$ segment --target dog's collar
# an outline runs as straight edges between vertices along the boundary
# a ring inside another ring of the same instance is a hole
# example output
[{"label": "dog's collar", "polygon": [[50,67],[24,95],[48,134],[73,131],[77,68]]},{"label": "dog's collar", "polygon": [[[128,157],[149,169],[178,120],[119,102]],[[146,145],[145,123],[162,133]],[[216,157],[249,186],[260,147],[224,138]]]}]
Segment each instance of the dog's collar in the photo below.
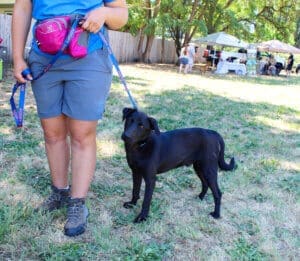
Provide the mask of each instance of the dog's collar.
[{"label": "dog's collar", "polygon": [[148,138],[146,138],[146,139],[141,141],[138,143],[138,147],[140,147],[140,148],[146,145]]},{"label": "dog's collar", "polygon": [[146,143],[146,141],[144,141],[138,145],[140,146],[138,147],[143,147]]}]

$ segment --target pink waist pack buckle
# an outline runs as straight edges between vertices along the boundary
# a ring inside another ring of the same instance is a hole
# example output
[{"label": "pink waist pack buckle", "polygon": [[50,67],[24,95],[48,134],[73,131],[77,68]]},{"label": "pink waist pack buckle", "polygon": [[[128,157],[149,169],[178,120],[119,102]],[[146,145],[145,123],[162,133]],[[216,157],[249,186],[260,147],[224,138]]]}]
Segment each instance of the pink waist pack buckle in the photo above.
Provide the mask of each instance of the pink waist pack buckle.
[{"label": "pink waist pack buckle", "polygon": [[[35,30],[35,36],[39,49],[43,52],[54,55],[60,50],[69,31],[71,23],[71,20],[69,16],[61,16],[53,18],[44,20],[38,23]],[[66,51],[70,55],[75,58],[80,58],[84,57],[87,53],[88,33],[78,26],[72,38]]]},{"label": "pink waist pack buckle", "polygon": [[77,58],[81,58],[87,55],[88,34],[88,33],[80,27],[77,27],[73,37],[70,42],[68,49],[68,52],[72,57]]}]

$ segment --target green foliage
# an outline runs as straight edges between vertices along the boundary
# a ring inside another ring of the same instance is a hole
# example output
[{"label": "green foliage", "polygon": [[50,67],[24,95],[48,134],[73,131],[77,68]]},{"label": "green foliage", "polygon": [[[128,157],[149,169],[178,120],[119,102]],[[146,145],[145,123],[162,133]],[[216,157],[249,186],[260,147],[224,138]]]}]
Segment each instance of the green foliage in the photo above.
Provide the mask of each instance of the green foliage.
[{"label": "green foliage", "polygon": [[[254,1],[241,0],[233,1],[218,0],[190,1],[183,0],[177,1],[171,0],[151,1],[151,8],[145,3],[149,1],[133,0],[129,0],[129,21],[125,29],[135,35],[140,31],[147,35],[159,35],[174,39],[176,47],[178,52],[182,46],[183,42],[187,42],[196,36],[201,36],[220,31],[225,31],[237,36],[246,41],[253,42],[257,42],[262,40],[277,39],[294,44],[299,42],[299,18],[297,19],[296,0],[277,0],[273,1],[271,6],[267,1],[254,0]],[[153,16],[154,10],[159,10],[159,16]]]},{"label": "green foliage", "polygon": [[251,194],[250,198],[255,200],[255,201],[259,203],[263,203],[267,201],[269,198],[268,196],[263,193],[256,193],[252,195]]},{"label": "green foliage", "polygon": [[298,171],[295,175],[290,176],[283,178],[279,181],[278,182],[278,186],[282,189],[291,193],[294,193],[299,201],[300,197],[300,175]]},{"label": "green foliage", "polygon": [[6,241],[5,237],[11,233],[14,229],[18,229],[23,226],[26,221],[30,218],[31,212],[28,208],[21,203],[20,203],[13,207],[5,204],[0,204],[0,243],[4,243]]},{"label": "green foliage", "polygon": [[48,194],[50,185],[51,185],[50,176],[49,172],[46,169],[42,167],[36,167],[28,168],[23,165],[21,165],[18,172],[17,176],[20,181],[30,186],[38,193],[44,196]]},{"label": "green foliage", "polygon": [[231,256],[232,260],[247,261],[260,261],[265,259],[265,255],[261,252],[259,250],[257,246],[251,243],[248,243],[246,239],[242,237],[235,241],[234,246],[229,252],[230,256]]},{"label": "green foliage", "polygon": [[19,131],[17,129],[15,139],[2,141],[0,144],[0,148],[4,150],[9,151],[15,155],[20,155],[25,152],[29,155],[34,153],[37,148],[38,148],[39,142],[38,137],[34,137],[34,136],[30,134],[31,133]]},{"label": "green foliage", "polygon": [[161,181],[163,185],[161,186],[166,187],[170,187],[168,188],[175,192],[179,192],[183,190],[194,188],[201,185],[200,180],[193,171],[190,167],[188,168],[181,168],[177,171],[173,171],[173,173],[167,177],[165,177],[162,175],[158,177],[158,182],[160,182]]},{"label": "green foliage", "polygon": [[114,184],[112,185],[106,184],[92,183],[91,187],[91,191],[92,191],[96,194],[99,199],[103,199],[107,197],[119,196],[123,196],[125,195],[124,191],[124,187],[120,185],[116,185]]},{"label": "green foliage", "polygon": [[86,256],[87,251],[92,252],[96,250],[92,249],[88,249],[90,248],[88,244],[74,242],[76,243],[67,243],[59,245],[60,244],[50,244],[47,251],[40,253],[39,256],[42,260],[52,260],[71,261],[82,260],[83,257],[87,258],[87,254]]},{"label": "green foliage", "polygon": [[146,244],[142,242],[138,239],[133,239],[130,245],[126,250],[124,254],[125,254],[125,256],[123,260],[130,261],[154,261],[163,260],[168,256],[170,251],[172,248],[170,244],[166,243],[161,243],[153,241],[146,243]]},{"label": "green foliage", "polygon": [[128,0],[127,3],[129,7],[129,17],[128,22],[124,28],[123,29],[124,31],[128,31],[133,35],[137,35],[140,30],[144,27],[146,23],[145,16],[145,11],[146,11],[143,7],[143,1],[141,0]]}]

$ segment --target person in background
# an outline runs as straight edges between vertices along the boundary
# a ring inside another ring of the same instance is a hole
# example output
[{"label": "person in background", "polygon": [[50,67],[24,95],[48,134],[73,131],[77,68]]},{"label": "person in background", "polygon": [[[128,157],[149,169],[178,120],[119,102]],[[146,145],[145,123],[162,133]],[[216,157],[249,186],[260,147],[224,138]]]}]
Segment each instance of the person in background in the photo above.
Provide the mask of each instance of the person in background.
[{"label": "person in background", "polygon": [[290,54],[287,61],[286,71],[286,75],[287,77],[290,76],[294,62],[294,58],[292,53],[290,53]]},{"label": "person in background", "polygon": [[189,67],[188,65],[188,72],[192,72],[193,64],[194,66],[195,54],[195,48],[190,42],[187,47],[187,54],[189,62],[188,63]]},{"label": "person in background", "polygon": [[276,61],[273,55],[270,55],[269,61],[268,64],[268,75],[275,76],[276,74]]},{"label": "person in background", "polygon": [[295,71],[297,75],[300,71],[300,65],[299,63],[296,67],[296,70]]},{"label": "person in background", "polygon": [[187,50],[185,49],[184,49],[180,57],[179,58],[179,72],[180,74],[184,66],[184,73],[185,75],[188,71],[189,67],[189,59],[187,54]]},{"label": "person in background", "polygon": [[[67,54],[61,55],[52,67],[40,78],[32,81],[32,88],[36,101],[38,114],[43,131],[46,151],[51,177],[52,187],[52,193],[41,205],[38,209],[43,212],[57,209],[67,205],[67,220],[64,227],[64,233],[68,236],[76,236],[83,233],[86,229],[88,210],[85,203],[90,184],[93,178],[96,164],[96,129],[98,120],[102,117],[106,100],[108,96],[112,79],[112,65],[107,51],[98,33],[100,29],[104,29],[104,25],[111,29],[117,29],[126,24],[128,17],[128,10],[125,0],[79,0],[75,1],[65,0],[56,1],[50,0],[16,0],[14,6],[12,21],[12,40],[14,71],[14,76],[18,82],[23,83],[36,77],[49,63],[53,56],[42,51],[39,47],[34,36],[28,62],[24,61],[24,49],[32,18],[34,18],[37,22],[57,16],[66,16],[68,13],[71,20],[74,14],[82,15],[86,18],[81,25],[89,39],[87,46],[88,54],[82,58],[74,58]],[[25,80],[22,76],[22,71],[29,67],[31,72]],[[71,172],[71,187],[68,178],[69,167]]]}]

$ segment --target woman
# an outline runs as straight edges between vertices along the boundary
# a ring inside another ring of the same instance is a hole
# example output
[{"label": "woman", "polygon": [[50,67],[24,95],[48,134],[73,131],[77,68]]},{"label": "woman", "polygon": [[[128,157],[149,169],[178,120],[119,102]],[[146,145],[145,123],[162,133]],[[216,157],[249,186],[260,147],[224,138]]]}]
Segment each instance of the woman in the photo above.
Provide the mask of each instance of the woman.
[{"label": "woman", "polygon": [[293,66],[294,60],[293,54],[291,52],[290,55],[288,58],[286,69],[286,75],[287,77],[290,76],[291,71]]},{"label": "woman", "polygon": [[181,73],[183,66],[184,68],[184,74],[187,74],[189,66],[189,59],[187,55],[187,50],[185,49],[184,48],[183,52],[179,58],[179,73]]},{"label": "woman", "polygon": [[[24,82],[32,79],[38,75],[44,67],[48,65],[53,56],[40,50],[38,43],[34,37],[27,65],[23,57],[24,49],[32,18],[36,19],[38,23],[43,20],[58,16],[79,14],[86,17],[81,27],[88,33],[87,55],[79,60],[67,54],[62,55],[55,63],[48,72],[38,79],[31,82],[44,135],[45,146],[52,182],[52,194],[41,205],[39,209],[43,211],[50,211],[67,205],[67,219],[64,229],[66,236],[75,236],[85,232],[88,213],[85,201],[95,169],[96,159],[96,130],[97,122],[102,116],[112,80],[112,66],[106,49],[97,33],[105,24],[108,28],[117,29],[126,24],[128,17],[128,12],[125,0],[81,0],[73,1],[63,0],[59,1],[47,0],[16,0],[12,20],[12,37],[14,72],[14,76],[18,82]],[[20,73],[29,66],[31,72],[25,80]],[[70,188],[68,182],[68,174],[70,164],[72,178]]]}]

